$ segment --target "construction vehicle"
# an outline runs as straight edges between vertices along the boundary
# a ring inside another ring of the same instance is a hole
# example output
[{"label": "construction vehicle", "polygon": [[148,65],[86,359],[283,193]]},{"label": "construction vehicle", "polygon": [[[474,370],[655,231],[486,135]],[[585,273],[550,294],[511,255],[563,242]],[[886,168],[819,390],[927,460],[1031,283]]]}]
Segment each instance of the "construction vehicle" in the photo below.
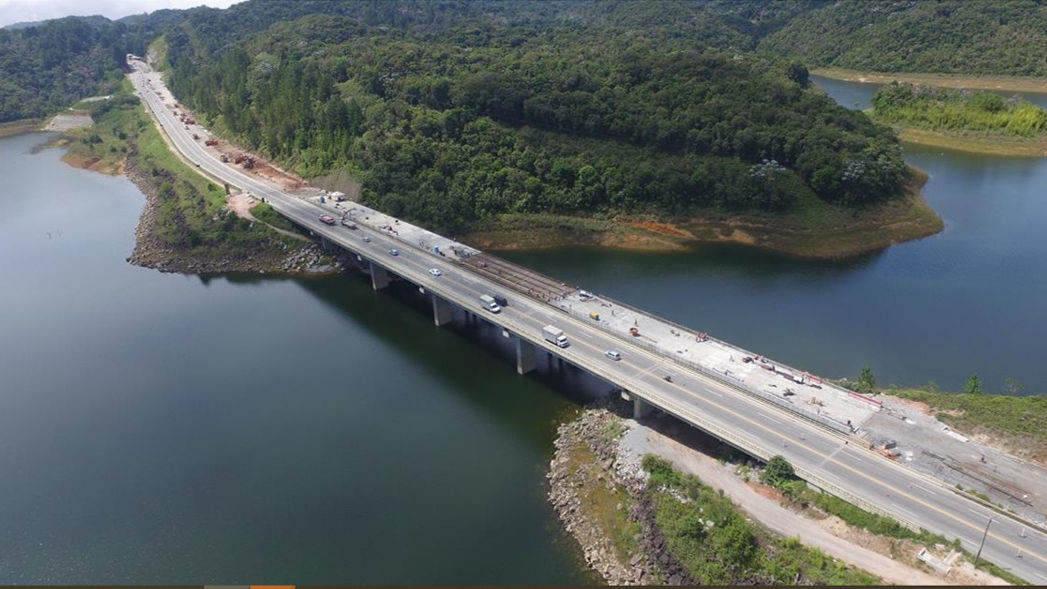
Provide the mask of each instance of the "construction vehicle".
[{"label": "construction vehicle", "polygon": [[251,156],[247,156],[244,161],[242,166],[246,169],[252,169],[254,166],[255,159]]},{"label": "construction vehicle", "polygon": [[595,311],[592,311],[588,313],[589,318],[590,318],[596,321],[599,321],[600,317],[599,313]]},{"label": "construction vehicle", "polygon": [[220,161],[224,163],[228,163],[229,159],[228,155],[223,153],[219,156]]},{"label": "construction vehicle", "polygon": [[205,145],[208,146],[215,146],[218,144],[218,140],[213,138],[208,138],[210,139],[205,140]]},{"label": "construction vehicle", "polygon": [[561,348],[567,348],[569,344],[568,340],[561,329],[551,325],[546,325],[542,330],[543,336],[545,340],[556,345]]}]

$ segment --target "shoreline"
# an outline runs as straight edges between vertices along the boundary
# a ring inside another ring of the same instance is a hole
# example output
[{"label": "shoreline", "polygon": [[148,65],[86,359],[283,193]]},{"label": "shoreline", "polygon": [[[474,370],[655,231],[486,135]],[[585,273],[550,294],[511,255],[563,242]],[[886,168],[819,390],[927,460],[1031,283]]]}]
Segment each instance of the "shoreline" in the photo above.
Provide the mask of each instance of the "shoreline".
[{"label": "shoreline", "polygon": [[577,542],[588,568],[610,585],[691,585],[711,580],[694,577],[694,559],[681,554],[679,531],[664,525],[666,492],[687,504],[701,497],[683,498],[680,492],[649,484],[654,476],[647,466],[649,457],[671,466],[679,476],[690,476],[726,501],[741,517],[753,522],[759,548],[769,556],[786,550],[797,565],[795,576],[763,578],[757,569],[745,574],[746,580],[778,584],[875,583],[935,585],[1006,584],[1002,580],[959,560],[944,577],[921,562],[916,553],[923,547],[943,559],[951,547],[873,533],[820,508],[790,499],[777,489],[758,482],[759,463],[666,415],[638,421],[628,418],[628,408],[612,397],[589,404],[577,415],[559,425],[548,472],[548,499],[565,531]]},{"label": "shoreline", "polygon": [[[101,174],[126,176],[138,189],[146,201],[134,230],[135,240],[133,251],[126,259],[128,263],[166,273],[212,275],[236,273],[251,273],[263,275],[306,277],[319,276],[339,272],[345,265],[338,259],[334,259],[313,242],[296,247],[289,246],[261,248],[243,255],[233,255],[211,252],[203,247],[195,251],[175,248],[156,237],[160,182],[149,174],[139,172],[137,160],[137,150],[131,148],[124,157],[117,159],[99,157],[76,152],[70,149],[76,138],[68,133],[61,133],[33,149],[63,149],[62,162],[72,167]],[[25,132],[36,132],[41,130],[33,129]]]},{"label": "shoreline", "polygon": [[0,123],[0,138],[9,137],[29,133],[41,131],[41,127],[44,121],[43,119],[21,119],[4,123]]},{"label": "shoreline", "polygon": [[887,84],[894,81],[941,87],[1020,92],[1047,94],[1047,78],[1011,76],[970,75],[929,73],[905,73],[875,72],[852,70],[841,68],[827,67],[810,70],[812,75],[843,81],[871,84]]},{"label": "shoreline", "polygon": [[910,165],[912,176],[903,196],[866,210],[861,219],[855,220],[852,211],[834,209],[816,224],[801,217],[806,211],[798,211],[784,217],[721,214],[715,213],[670,222],[639,217],[624,217],[604,219],[541,214],[508,216],[489,223],[488,227],[465,233],[460,240],[478,249],[494,251],[532,251],[582,246],[657,253],[695,251],[706,245],[731,244],[807,260],[835,260],[852,258],[881,251],[891,246],[932,236],[943,230],[944,222],[923,198],[922,188],[928,179],[927,174]]},{"label": "shoreline", "polygon": [[942,132],[912,127],[899,127],[898,132],[899,139],[904,143],[945,149],[967,153],[1012,157],[1047,157],[1047,138],[1026,138],[1007,136],[984,135]]}]

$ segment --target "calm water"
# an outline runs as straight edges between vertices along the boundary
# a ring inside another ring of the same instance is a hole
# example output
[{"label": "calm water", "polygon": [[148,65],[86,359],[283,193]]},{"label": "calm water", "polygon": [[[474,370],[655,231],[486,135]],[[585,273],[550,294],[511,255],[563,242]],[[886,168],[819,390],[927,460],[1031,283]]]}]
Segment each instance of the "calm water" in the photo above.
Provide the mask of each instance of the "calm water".
[{"label": "calm water", "polygon": [[[840,104],[849,108],[863,110],[871,107],[871,99],[881,85],[877,84],[866,84],[841,81],[819,76],[812,75],[811,80],[818,86],[824,89]],[[1043,108],[1047,108],[1047,94],[1040,93],[996,91],[996,93],[1006,98],[1017,95],[1026,100]]]},{"label": "calm water", "polygon": [[0,372],[0,584],[332,583],[518,583],[557,584],[586,582],[572,545],[564,539],[544,498],[544,476],[557,419],[573,402],[562,391],[576,388],[516,376],[496,336],[475,339],[457,330],[438,330],[408,289],[378,296],[356,276],[306,281],[213,279],[168,275],[126,264],[144,198],[129,181],[67,168],[54,150],[29,155],[41,135],[0,140],[0,174],[7,182],[0,194]]},{"label": "calm water", "polygon": [[[577,375],[518,378],[498,334],[434,328],[424,304],[408,287],[377,295],[357,276],[309,280],[186,277],[137,268],[125,263],[144,198],[129,181],[67,168],[54,150],[29,155],[41,135],[0,140],[0,265],[6,277],[0,289],[0,583],[485,583],[590,583],[545,501],[544,473],[557,420],[601,387]],[[1044,335],[1047,331],[1047,161],[1036,159],[985,157],[907,148],[907,160],[932,174],[925,196],[946,221],[945,233],[848,262],[804,262],[736,247],[708,247],[689,254],[643,254],[575,249],[510,256],[547,272],[826,376],[854,375],[868,363],[882,383],[959,385],[974,371],[994,390],[1010,375],[1039,393],[1047,389]],[[842,103],[859,101],[865,86],[835,82],[825,87]]]},{"label": "calm water", "polygon": [[[708,247],[686,254],[645,254],[573,249],[548,252],[512,253],[508,257],[594,290],[787,362],[829,376],[854,376],[868,363],[881,384],[924,384],[932,380],[945,388],[958,389],[970,374],[978,372],[989,390],[999,391],[1008,376],[1022,381],[1030,392],[1047,393],[1047,342],[1047,165],[1046,159],[981,156],[906,146],[906,160],[932,175],[924,191],[927,200],[946,222],[944,233],[855,260],[843,262],[806,262],[732,246]],[[839,103],[865,107],[876,88],[868,85],[817,79]]]}]

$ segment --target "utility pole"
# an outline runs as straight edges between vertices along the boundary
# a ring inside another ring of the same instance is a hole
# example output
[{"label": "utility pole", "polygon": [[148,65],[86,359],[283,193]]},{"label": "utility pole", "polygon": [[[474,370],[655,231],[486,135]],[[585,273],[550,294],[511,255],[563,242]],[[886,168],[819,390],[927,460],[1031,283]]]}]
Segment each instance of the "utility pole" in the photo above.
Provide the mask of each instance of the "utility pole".
[{"label": "utility pole", "polygon": [[991,517],[990,517],[986,525],[980,545],[974,561],[974,566],[977,567],[987,534],[989,528],[993,520]]}]

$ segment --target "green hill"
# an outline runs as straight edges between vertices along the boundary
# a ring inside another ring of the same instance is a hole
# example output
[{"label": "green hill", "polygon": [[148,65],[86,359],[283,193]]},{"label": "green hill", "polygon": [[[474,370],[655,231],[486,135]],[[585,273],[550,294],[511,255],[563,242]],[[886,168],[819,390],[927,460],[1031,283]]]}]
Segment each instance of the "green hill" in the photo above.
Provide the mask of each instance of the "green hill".
[{"label": "green hill", "polygon": [[[172,91],[222,130],[309,177],[348,167],[360,176],[365,200],[389,212],[445,229],[466,229],[502,214],[548,212],[570,215],[623,212],[689,215],[708,210],[784,212],[811,200],[861,207],[900,195],[906,172],[893,132],[805,87],[805,70],[749,54],[716,48],[752,36],[730,34],[725,14],[710,15],[710,3],[678,3],[682,12],[664,10],[668,4],[578,2],[494,2],[442,3],[341,3],[339,15],[323,2],[325,13],[277,23],[261,34],[242,34],[230,11],[221,19],[186,23],[167,36]],[[217,50],[204,43],[218,27],[239,40]],[[737,2],[736,10],[758,4]]]},{"label": "green hill", "polygon": [[835,67],[858,70],[888,72],[923,72],[985,75],[1047,76],[1047,4],[1041,0],[941,0],[937,1],[841,0],[819,9],[803,13],[762,40],[758,46],[762,51],[798,57],[810,67]]}]

